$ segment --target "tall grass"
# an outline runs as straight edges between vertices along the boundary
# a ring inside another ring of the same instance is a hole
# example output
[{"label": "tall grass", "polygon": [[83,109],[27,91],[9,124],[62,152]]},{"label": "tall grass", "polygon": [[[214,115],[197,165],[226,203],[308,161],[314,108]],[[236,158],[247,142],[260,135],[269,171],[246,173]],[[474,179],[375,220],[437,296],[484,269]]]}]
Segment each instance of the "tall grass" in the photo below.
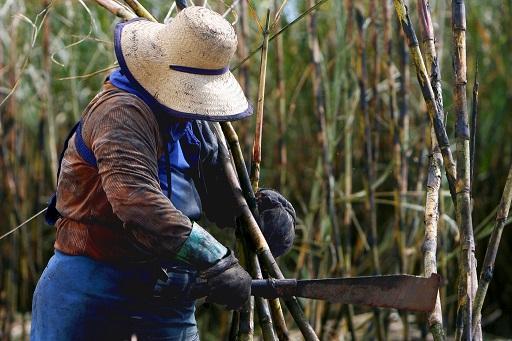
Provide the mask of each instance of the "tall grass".
[{"label": "tall grass", "polygon": [[[270,41],[266,81],[265,126],[263,130],[259,186],[277,188],[291,199],[298,212],[297,238],[291,252],[277,260],[285,276],[303,278],[400,272],[423,274],[425,262],[437,262],[437,270],[444,278],[437,321],[453,336],[456,324],[458,271],[463,261],[457,257],[462,234],[457,227],[461,220],[452,201],[438,149],[430,129],[420,89],[409,74],[407,46],[390,1],[329,1]],[[69,130],[115,63],[112,41],[114,16],[89,1],[5,1],[0,4],[0,229],[0,235],[42,209],[55,186],[58,153]],[[476,153],[473,163],[471,212],[466,204],[465,214],[472,214],[476,247],[476,260],[480,265],[512,157],[512,123],[508,118],[512,85],[508,27],[512,9],[508,3],[466,1],[467,77],[472,79],[478,54],[480,93]],[[6,338],[21,321],[29,318],[32,291],[52,251],[54,232],[39,217],[0,242],[0,338]],[[318,334],[326,338],[344,334],[354,338],[373,337],[380,328],[380,338],[392,338],[396,323],[412,337],[427,332],[425,316],[411,314],[397,323],[394,312],[384,310],[375,312],[377,319],[366,318],[372,311],[362,307],[345,307],[301,300],[306,315]],[[446,115],[442,120],[449,140],[455,142],[456,97],[452,89],[452,32],[443,28],[451,23],[451,9],[439,2],[432,3],[432,20],[437,44],[437,60],[443,79],[435,82],[430,65],[426,67],[436,99],[442,98]],[[511,333],[509,316],[499,314],[512,307],[512,295],[496,286],[511,278],[512,272],[506,264],[512,253],[506,233],[494,266],[494,273],[481,314],[483,333]],[[272,19],[281,5],[280,1],[253,2],[240,1],[226,18],[234,22],[240,41],[236,64],[261,45],[261,33],[255,18],[263,18],[270,6]],[[230,329],[210,328],[230,320],[230,313],[211,307],[199,307],[198,318],[203,340],[226,336]],[[253,104],[257,98],[259,58],[251,57],[235,71]],[[312,1],[288,1],[275,32],[313,5]],[[254,123],[251,119],[234,124],[247,160],[252,146]],[[165,0],[141,2],[161,22],[171,6]],[[426,241],[437,242],[437,250],[423,246],[425,233],[424,218],[428,229],[437,223],[437,235],[428,232]],[[417,31],[420,26],[414,2],[409,2],[411,21]],[[207,4],[222,14],[231,3],[211,1]],[[296,328],[285,309],[286,324],[292,333]],[[465,141],[448,146],[458,153]],[[431,204],[438,200],[437,216],[428,216],[436,211],[424,201]],[[474,316],[465,320],[480,322],[480,307]],[[468,154],[460,154],[459,167]],[[234,243],[233,236],[228,235],[225,242]]]}]

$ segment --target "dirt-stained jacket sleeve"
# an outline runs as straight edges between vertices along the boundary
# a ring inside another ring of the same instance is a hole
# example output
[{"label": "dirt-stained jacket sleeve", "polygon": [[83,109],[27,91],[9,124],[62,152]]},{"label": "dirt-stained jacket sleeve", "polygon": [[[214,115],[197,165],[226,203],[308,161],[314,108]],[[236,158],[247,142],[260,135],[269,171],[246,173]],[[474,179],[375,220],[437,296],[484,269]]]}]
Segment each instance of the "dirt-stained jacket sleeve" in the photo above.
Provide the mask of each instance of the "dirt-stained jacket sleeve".
[{"label": "dirt-stained jacket sleeve", "polygon": [[123,95],[107,100],[92,111],[89,117],[85,118],[83,132],[84,141],[90,146],[97,160],[98,171],[103,189],[114,212],[123,223],[126,229],[142,247],[152,254],[165,258],[172,257],[188,237],[192,227],[192,222],[176,208],[162,192],[158,182],[158,168],[157,164],[159,140],[158,124],[150,109],[142,102],[134,99],[132,95]]}]

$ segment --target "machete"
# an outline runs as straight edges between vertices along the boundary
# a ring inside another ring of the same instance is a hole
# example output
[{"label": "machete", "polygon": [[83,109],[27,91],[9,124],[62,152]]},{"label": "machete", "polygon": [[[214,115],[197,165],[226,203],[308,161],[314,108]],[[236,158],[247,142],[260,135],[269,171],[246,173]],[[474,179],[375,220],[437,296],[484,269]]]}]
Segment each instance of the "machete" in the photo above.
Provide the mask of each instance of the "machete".
[{"label": "machete", "polygon": [[[441,280],[439,274],[432,274],[430,278],[401,274],[395,275],[357,277],[333,278],[307,280],[285,279],[274,279],[252,280],[251,295],[270,299],[274,298],[295,296],[305,298],[324,300],[334,303],[364,305],[373,307],[394,308],[400,310],[424,312],[429,312],[433,310]],[[191,288],[190,297],[197,298],[207,296],[208,290],[205,284],[197,283]]]}]

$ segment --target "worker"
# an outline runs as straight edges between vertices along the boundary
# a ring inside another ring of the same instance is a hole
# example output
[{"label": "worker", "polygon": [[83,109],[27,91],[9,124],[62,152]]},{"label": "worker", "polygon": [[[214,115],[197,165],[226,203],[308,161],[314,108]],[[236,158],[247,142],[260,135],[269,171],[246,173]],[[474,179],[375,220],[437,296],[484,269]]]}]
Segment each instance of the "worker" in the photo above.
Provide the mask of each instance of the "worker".
[{"label": "worker", "polygon": [[[229,155],[225,142],[211,121],[232,121],[251,116],[252,110],[241,88],[229,69],[229,62],[236,50],[237,38],[232,26],[220,15],[204,7],[187,7],[166,25],[138,19],[120,23],[115,27],[114,46],[119,68],[110,74],[100,91],[87,107],[66,141],[60,160],[57,190],[50,203],[46,217],[48,222],[56,226],[55,250],[36,287],[33,299],[31,339],[36,341],[83,340],[124,340],[136,335],[139,340],[199,340],[195,317],[195,301],[190,292],[194,284],[200,282],[208,288],[207,301],[233,309],[240,309],[250,296],[251,277],[239,263],[233,251],[215,239],[198,221],[234,228],[242,210],[235,197],[241,194],[229,186],[224,166]],[[291,204],[275,190],[262,190],[257,193],[260,225],[274,255],[278,256],[290,249],[294,237],[295,213]]]}]

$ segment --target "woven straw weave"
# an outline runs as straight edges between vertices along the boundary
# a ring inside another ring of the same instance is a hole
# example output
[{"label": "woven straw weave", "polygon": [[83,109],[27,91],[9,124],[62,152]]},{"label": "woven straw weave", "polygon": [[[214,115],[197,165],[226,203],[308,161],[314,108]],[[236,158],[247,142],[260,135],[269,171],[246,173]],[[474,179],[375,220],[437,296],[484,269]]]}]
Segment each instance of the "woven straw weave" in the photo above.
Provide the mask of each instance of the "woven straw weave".
[{"label": "woven straw weave", "polygon": [[183,66],[204,69],[220,69],[228,66],[237,46],[237,38],[232,26],[219,14],[201,6],[193,6],[183,10],[168,24],[161,24],[142,20],[131,22],[123,26],[119,44],[127,67],[135,79],[155,98],[162,104],[174,110],[186,113],[207,116],[219,121],[228,116],[246,116],[251,113],[247,100],[235,77],[229,71],[221,75],[201,75],[172,70],[169,65]]}]

